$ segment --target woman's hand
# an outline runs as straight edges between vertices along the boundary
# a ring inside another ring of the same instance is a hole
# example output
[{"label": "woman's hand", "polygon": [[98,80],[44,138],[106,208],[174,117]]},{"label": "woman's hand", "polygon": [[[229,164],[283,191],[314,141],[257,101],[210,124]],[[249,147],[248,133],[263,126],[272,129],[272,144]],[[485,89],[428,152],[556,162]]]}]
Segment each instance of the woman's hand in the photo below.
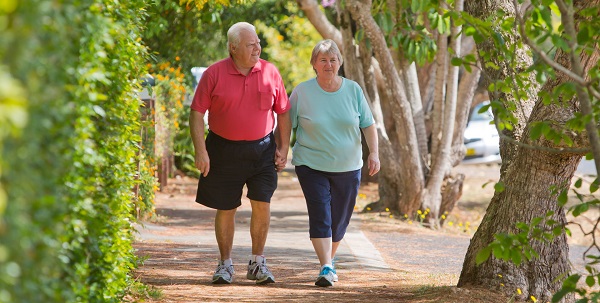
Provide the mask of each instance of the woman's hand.
[{"label": "woman's hand", "polygon": [[285,151],[281,151],[278,149],[276,149],[275,157],[274,161],[277,172],[281,172],[285,167],[287,162],[287,150]]},{"label": "woman's hand", "polygon": [[369,176],[372,176],[376,174],[380,169],[380,162],[379,158],[378,153],[370,153],[368,157],[368,162]]}]

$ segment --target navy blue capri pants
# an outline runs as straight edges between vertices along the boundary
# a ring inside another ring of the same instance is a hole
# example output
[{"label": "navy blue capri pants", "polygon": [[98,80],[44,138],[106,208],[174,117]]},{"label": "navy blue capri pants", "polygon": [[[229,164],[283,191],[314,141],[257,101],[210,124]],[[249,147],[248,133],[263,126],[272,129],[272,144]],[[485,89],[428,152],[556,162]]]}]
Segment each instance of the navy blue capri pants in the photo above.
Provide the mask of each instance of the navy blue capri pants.
[{"label": "navy blue capri pants", "polygon": [[233,141],[225,139],[210,131],[206,139],[206,146],[210,159],[210,170],[207,176],[200,175],[197,189],[196,202],[217,210],[230,210],[240,207],[244,184],[248,188],[247,197],[252,200],[266,202],[270,202],[277,185],[277,173],[274,162],[276,147],[273,132],[261,139],[253,141]]},{"label": "navy blue capri pants", "polygon": [[351,218],[355,206],[361,179],[360,169],[354,171],[344,172],[326,172],[313,169],[303,165],[294,167],[306,200],[309,219],[309,230],[310,238],[327,238],[331,237],[333,242],[338,242],[342,240],[345,234]]}]

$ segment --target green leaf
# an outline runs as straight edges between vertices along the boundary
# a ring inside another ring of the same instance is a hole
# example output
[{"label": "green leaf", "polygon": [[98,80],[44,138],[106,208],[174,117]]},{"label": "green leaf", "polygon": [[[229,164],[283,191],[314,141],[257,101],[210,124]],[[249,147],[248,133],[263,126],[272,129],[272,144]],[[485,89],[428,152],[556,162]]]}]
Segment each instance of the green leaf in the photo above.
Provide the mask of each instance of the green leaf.
[{"label": "green leaf", "polygon": [[594,193],[598,190],[599,186],[598,183],[598,179],[595,179],[590,185],[590,193]]},{"label": "green leaf", "polygon": [[102,107],[95,105],[93,107],[94,112],[100,116],[104,118],[106,117],[106,113],[104,109]]},{"label": "green leaf", "polygon": [[477,31],[474,27],[468,26],[467,26],[463,28],[463,33],[467,36],[472,36],[477,33]]},{"label": "green leaf", "polygon": [[503,247],[499,245],[495,245],[492,250],[494,256],[499,259],[504,260],[508,260],[507,252]]},{"label": "green leaf", "polygon": [[447,30],[446,23],[443,16],[439,15],[438,18],[438,22],[436,27],[439,34],[446,34]]},{"label": "green leaf", "polygon": [[583,213],[584,213],[589,210],[589,204],[587,203],[583,203],[573,207],[573,216],[576,217],[577,217]]},{"label": "green leaf", "polygon": [[360,28],[360,30],[359,28],[355,34],[355,40],[360,41],[364,38],[364,29]]},{"label": "green leaf", "polygon": [[533,140],[537,140],[542,136],[543,132],[543,123],[536,123],[532,125],[530,132],[530,138]]},{"label": "green leaf", "polygon": [[554,229],[553,227],[552,234],[555,236],[560,236],[558,235],[562,234],[563,229],[560,227],[555,227]]},{"label": "green leaf", "polygon": [[511,250],[511,260],[514,264],[518,266],[521,264],[522,260],[522,256],[520,252],[516,250]]},{"label": "green leaf", "polygon": [[461,66],[463,64],[463,60],[462,59],[457,57],[453,57],[451,60],[451,65],[456,66]]},{"label": "green leaf", "polygon": [[568,277],[567,278],[563,283],[563,287],[567,288],[574,289],[577,287],[577,284],[581,277],[581,275],[579,274],[575,274]]},{"label": "green leaf", "polygon": [[590,36],[589,28],[586,26],[581,26],[578,33],[577,34],[577,43],[583,45],[588,43],[590,39],[591,35]]},{"label": "green leaf", "polygon": [[570,237],[572,236],[572,233],[569,228],[564,228],[565,232],[566,235]]},{"label": "green leaf", "polygon": [[567,135],[562,134],[562,139],[564,143],[565,144],[570,147],[574,146],[573,145],[573,142],[571,138]]},{"label": "green leaf", "polygon": [[492,250],[493,249],[489,246],[486,247],[477,253],[476,258],[476,264],[479,265],[483,263],[490,257]]},{"label": "green leaf", "polygon": [[582,179],[580,178],[578,178],[574,184],[575,187],[577,188],[581,188],[582,184]]},{"label": "green leaf", "polygon": [[564,289],[562,289],[560,290],[553,295],[552,300],[553,303],[557,303],[561,301],[565,296],[571,292],[571,290],[562,288]]},{"label": "green leaf", "polygon": [[501,68],[493,62],[489,61],[487,63],[486,61],[484,65],[489,68],[491,68],[495,70],[499,70]]},{"label": "green leaf", "polygon": [[562,190],[558,197],[558,203],[560,206],[564,206],[567,203],[568,199],[567,191],[566,190]]},{"label": "green leaf", "polygon": [[526,224],[522,222],[518,222],[515,224],[517,228],[523,231],[528,232],[529,230],[529,225]]},{"label": "green leaf", "polygon": [[552,17],[551,10],[547,8],[547,6],[540,8],[540,12],[543,19],[546,27],[548,28],[552,28]]},{"label": "green leaf", "polygon": [[411,9],[413,13],[418,13],[420,10],[420,2],[423,0],[415,0],[411,1]]},{"label": "green leaf", "polygon": [[586,279],[586,284],[590,287],[594,286],[595,284],[595,280],[593,276],[587,276]]},{"label": "green leaf", "polygon": [[494,186],[495,191],[498,193],[502,193],[505,189],[504,183],[502,182],[497,182]]}]

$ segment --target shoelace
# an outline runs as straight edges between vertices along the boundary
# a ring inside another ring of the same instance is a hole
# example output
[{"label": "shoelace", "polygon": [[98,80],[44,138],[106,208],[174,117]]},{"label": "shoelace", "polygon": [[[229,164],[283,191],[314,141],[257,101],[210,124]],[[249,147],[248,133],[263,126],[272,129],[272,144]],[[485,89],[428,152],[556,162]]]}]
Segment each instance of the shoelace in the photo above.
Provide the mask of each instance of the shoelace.
[{"label": "shoelace", "polygon": [[331,269],[333,268],[328,267],[324,267],[321,272],[320,275],[326,275],[330,273],[335,273],[335,270]]},{"label": "shoelace", "polygon": [[230,267],[229,267],[225,265],[218,265],[216,272],[219,273],[228,272],[226,273],[233,274],[233,269],[230,270]]},{"label": "shoelace", "polygon": [[257,265],[257,271],[260,271],[262,273],[266,273],[268,272],[268,268],[267,268],[266,264],[262,263],[257,263],[258,267]]}]

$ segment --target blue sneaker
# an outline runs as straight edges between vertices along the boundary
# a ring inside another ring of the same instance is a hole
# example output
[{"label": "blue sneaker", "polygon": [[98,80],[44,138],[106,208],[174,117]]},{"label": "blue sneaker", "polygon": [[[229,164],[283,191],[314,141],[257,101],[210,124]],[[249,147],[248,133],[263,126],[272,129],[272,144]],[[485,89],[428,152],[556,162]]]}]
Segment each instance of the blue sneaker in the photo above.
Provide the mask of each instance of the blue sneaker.
[{"label": "blue sneaker", "polygon": [[333,286],[334,284],[334,277],[335,273],[334,268],[328,265],[325,265],[322,267],[316,282],[315,281],[315,285],[322,287],[326,287]]},{"label": "blue sneaker", "polygon": [[335,268],[335,264],[337,260],[337,258],[333,258],[332,261],[333,275],[334,279],[333,280],[334,282],[338,282],[338,276]]}]

